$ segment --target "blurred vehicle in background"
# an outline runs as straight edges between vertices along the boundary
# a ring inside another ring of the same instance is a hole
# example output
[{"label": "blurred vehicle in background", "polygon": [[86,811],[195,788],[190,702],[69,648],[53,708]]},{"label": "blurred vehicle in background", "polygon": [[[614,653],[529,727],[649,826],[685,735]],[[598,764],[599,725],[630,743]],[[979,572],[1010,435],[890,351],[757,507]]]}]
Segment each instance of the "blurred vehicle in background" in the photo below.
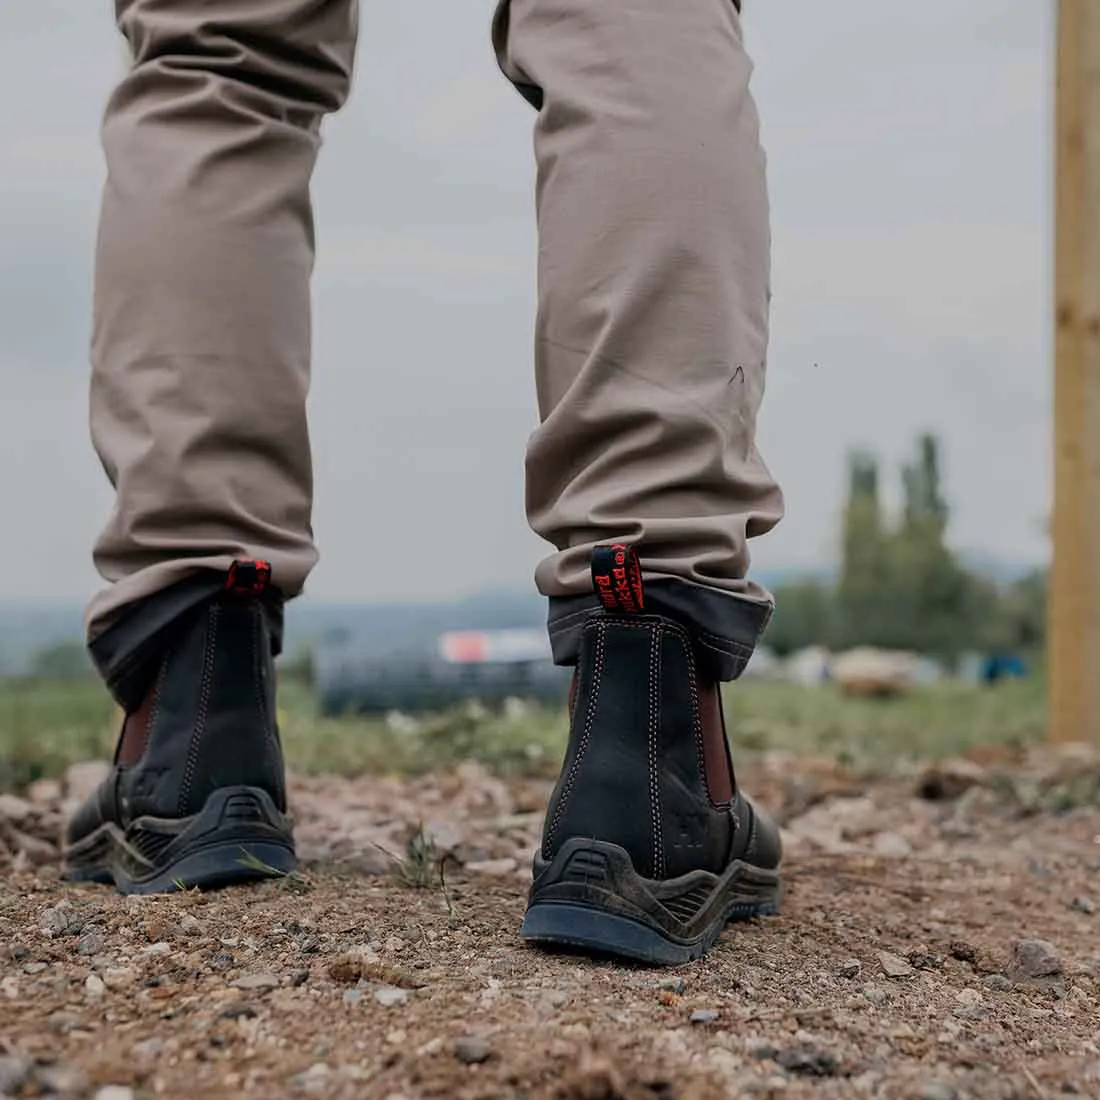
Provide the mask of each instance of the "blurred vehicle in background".
[{"label": "blurred vehicle in background", "polygon": [[384,714],[394,711],[411,713],[442,710],[472,699],[490,707],[514,698],[560,706],[567,696],[572,669],[554,666],[545,628],[447,631],[428,643],[413,643],[391,650],[346,639],[323,642],[314,651],[315,686],[321,712],[328,717],[344,714]]}]

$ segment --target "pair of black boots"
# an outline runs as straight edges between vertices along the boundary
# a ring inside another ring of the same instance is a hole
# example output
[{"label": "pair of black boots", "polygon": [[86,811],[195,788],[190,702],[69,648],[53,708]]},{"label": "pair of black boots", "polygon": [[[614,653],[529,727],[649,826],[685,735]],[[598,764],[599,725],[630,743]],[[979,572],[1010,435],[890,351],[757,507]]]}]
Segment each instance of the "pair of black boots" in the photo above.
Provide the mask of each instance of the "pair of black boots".
[{"label": "pair of black boots", "polygon": [[[717,683],[702,678],[693,634],[673,618],[647,613],[633,551],[615,548],[633,566],[633,590],[603,591],[604,607],[589,614],[583,629],[571,704],[571,733],[562,773],[550,802],[521,935],[530,942],[657,963],[680,963],[703,955],[729,921],[772,913],[778,909],[780,845],[777,828],[737,788],[728,750]],[[223,590],[209,594],[158,631],[153,652],[147,646],[121,700],[127,712],[114,769],[68,825],[66,873],[71,881],[114,883],[123,893],[154,893],[195,886],[208,888],[289,873],[296,864],[276,715],[273,652],[282,608],[262,562],[235,565]]]}]

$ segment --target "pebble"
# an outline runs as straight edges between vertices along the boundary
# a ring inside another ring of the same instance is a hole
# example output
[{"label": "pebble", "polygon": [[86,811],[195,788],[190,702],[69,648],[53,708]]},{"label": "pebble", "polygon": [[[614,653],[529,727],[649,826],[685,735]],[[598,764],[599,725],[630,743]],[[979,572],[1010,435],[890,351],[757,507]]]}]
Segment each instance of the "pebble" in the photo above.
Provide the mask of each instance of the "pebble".
[{"label": "pebble", "polygon": [[56,1065],[45,1067],[39,1067],[35,1075],[38,1083],[46,1092],[64,1095],[84,1093],[87,1087],[87,1079],[84,1072],[74,1067],[62,1065]]},{"label": "pebble", "polygon": [[134,1100],[134,1092],[130,1087],[115,1085],[109,1085],[101,1088],[95,1093],[95,1100]]},{"label": "pebble", "polygon": [[29,1060],[13,1056],[0,1056],[0,1094],[12,1094],[29,1080],[34,1070],[34,1063]]},{"label": "pebble", "polygon": [[686,981],[681,977],[667,978],[660,981],[656,984],[658,989],[670,991],[678,995],[682,995],[686,987]]},{"label": "pebble", "polygon": [[690,1019],[690,1023],[697,1024],[711,1023],[718,1020],[720,1014],[717,1010],[711,1009],[702,1009],[692,1012]]},{"label": "pebble", "polygon": [[85,981],[85,989],[86,995],[90,998],[97,999],[102,997],[106,990],[106,986],[102,978],[96,974],[90,974]]},{"label": "pebble", "polygon": [[277,988],[280,984],[280,980],[277,975],[266,973],[247,975],[236,980],[231,983],[232,987],[247,991],[266,991]]},{"label": "pebble", "polygon": [[852,979],[856,978],[861,974],[862,966],[858,959],[849,959],[842,963],[838,966],[836,972],[839,977],[847,979]]},{"label": "pebble", "polygon": [[775,1054],[774,1059],[782,1068],[795,1075],[813,1077],[823,1077],[836,1076],[838,1069],[838,1060],[831,1052],[808,1046],[781,1050]]},{"label": "pebble", "polygon": [[92,794],[100,784],[110,774],[110,766],[106,761],[101,762],[90,762],[74,764],[68,768],[65,778],[65,787],[70,798],[76,801],[82,801]]},{"label": "pebble", "polygon": [[955,1088],[949,1084],[933,1080],[924,1083],[919,1094],[919,1100],[956,1100],[957,1094]]},{"label": "pebble", "polygon": [[349,1007],[357,1004],[363,999],[363,991],[359,989],[347,989],[343,995],[343,1003]]},{"label": "pebble", "polygon": [[192,914],[186,914],[181,920],[179,925],[180,931],[187,935],[200,935],[203,929],[201,924]]},{"label": "pebble", "polygon": [[104,951],[105,943],[104,936],[97,930],[88,930],[81,939],[77,949],[80,955],[89,956],[95,956],[100,954]]},{"label": "pebble", "polygon": [[171,945],[167,942],[163,941],[159,941],[148,946],[142,949],[142,955],[153,957],[168,954],[171,950]]},{"label": "pebble", "polygon": [[896,979],[910,976],[914,974],[914,969],[906,960],[890,952],[880,951],[878,955],[883,971],[888,977]]},{"label": "pebble", "polygon": [[57,937],[75,935],[83,929],[85,922],[84,918],[75,910],[67,906],[58,906],[45,909],[39,916],[38,925],[48,937]]},{"label": "pebble", "polygon": [[102,977],[105,984],[109,989],[115,990],[127,987],[135,981],[137,976],[133,969],[125,967],[106,968],[102,973]]},{"label": "pebble", "polygon": [[1036,939],[1020,939],[1013,942],[1011,949],[1011,964],[1010,977],[1017,982],[1060,975],[1063,971],[1063,963],[1056,948],[1047,941]]},{"label": "pebble", "polygon": [[0,817],[17,824],[24,822],[33,814],[34,808],[30,802],[10,794],[0,794]]},{"label": "pebble", "polygon": [[513,858],[504,858],[500,859],[492,859],[466,863],[466,870],[472,873],[495,877],[502,877],[510,874],[518,869],[518,862]]},{"label": "pebble", "polygon": [[376,1002],[386,1007],[391,1007],[404,1004],[408,999],[409,995],[407,991],[393,986],[380,986],[374,990],[373,996]]},{"label": "pebble", "polygon": [[982,1001],[982,996],[979,990],[971,987],[967,987],[959,991],[955,996],[955,1000],[961,1004],[970,1005],[980,1004]]},{"label": "pebble", "polygon": [[995,991],[1002,992],[1009,991],[1012,987],[1012,983],[1005,974],[998,973],[994,973],[989,975],[983,980],[983,984],[988,988]]},{"label": "pebble", "polygon": [[48,968],[46,962],[36,961],[25,964],[23,968],[25,973],[32,976],[40,974]]},{"label": "pebble", "polygon": [[63,794],[61,784],[55,780],[49,779],[40,779],[31,783],[27,789],[27,797],[35,806],[52,806],[61,801]]},{"label": "pebble", "polygon": [[477,1036],[463,1036],[456,1040],[454,1046],[454,1055],[461,1062],[467,1065],[479,1064],[488,1060],[492,1052],[490,1043],[484,1038]]},{"label": "pebble", "polygon": [[885,1004],[890,998],[889,993],[882,987],[872,983],[869,983],[863,987],[863,995],[866,1000],[872,1004],[879,1005]]},{"label": "pebble", "polygon": [[873,850],[876,855],[888,858],[902,858],[912,854],[913,848],[909,841],[896,832],[887,832],[876,835],[873,845]]},{"label": "pebble", "polygon": [[1071,906],[1074,910],[1089,915],[1095,914],[1096,909],[1096,904],[1091,898],[1083,896],[1078,896],[1072,899]]},{"label": "pebble", "polygon": [[18,998],[20,993],[19,984],[16,978],[10,976],[0,980],[0,993],[7,999],[13,1000]]},{"label": "pebble", "polygon": [[135,1044],[132,1050],[133,1056],[141,1061],[151,1061],[157,1058],[165,1048],[165,1041],[157,1036],[142,1041]]}]

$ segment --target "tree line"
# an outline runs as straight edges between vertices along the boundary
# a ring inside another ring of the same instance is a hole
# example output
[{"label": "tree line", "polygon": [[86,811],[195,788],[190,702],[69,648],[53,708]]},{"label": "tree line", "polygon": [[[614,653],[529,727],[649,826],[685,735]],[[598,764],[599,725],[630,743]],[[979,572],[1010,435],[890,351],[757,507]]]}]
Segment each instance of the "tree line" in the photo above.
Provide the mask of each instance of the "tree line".
[{"label": "tree line", "polygon": [[920,652],[954,666],[965,652],[1022,654],[1034,658],[1042,649],[1045,640],[1046,574],[1040,570],[1011,583],[1001,583],[967,568],[946,541],[950,513],[942,489],[940,446],[936,437],[927,433],[918,439],[914,456],[901,469],[902,506],[897,516],[887,516],[881,497],[880,463],[874,455],[860,451],[850,456],[848,493],[843,512],[840,571],[834,581],[811,579],[781,585],[775,592],[777,608],[764,642],[781,655],[818,643],[837,650],[862,645]]}]

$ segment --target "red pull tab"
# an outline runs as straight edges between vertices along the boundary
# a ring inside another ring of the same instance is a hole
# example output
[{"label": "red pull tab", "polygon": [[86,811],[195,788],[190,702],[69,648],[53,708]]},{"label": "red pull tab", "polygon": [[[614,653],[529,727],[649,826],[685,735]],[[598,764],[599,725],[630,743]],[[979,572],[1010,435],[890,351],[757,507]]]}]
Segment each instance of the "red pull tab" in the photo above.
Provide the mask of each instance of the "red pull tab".
[{"label": "red pull tab", "polygon": [[269,562],[261,560],[237,560],[230,566],[225,585],[227,591],[238,596],[261,596],[270,585],[272,569]]},{"label": "red pull tab", "polygon": [[634,548],[624,544],[596,547],[590,560],[593,582],[601,603],[606,610],[621,613],[635,614],[644,611],[644,586],[639,558]]}]

